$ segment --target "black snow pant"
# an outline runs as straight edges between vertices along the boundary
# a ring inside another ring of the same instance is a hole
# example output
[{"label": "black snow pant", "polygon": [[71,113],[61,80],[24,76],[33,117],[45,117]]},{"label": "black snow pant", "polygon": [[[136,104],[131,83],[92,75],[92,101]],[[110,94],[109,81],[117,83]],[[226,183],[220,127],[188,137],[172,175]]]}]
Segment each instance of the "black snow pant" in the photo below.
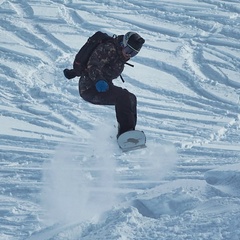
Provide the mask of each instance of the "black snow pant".
[{"label": "black snow pant", "polygon": [[128,91],[128,90],[112,85],[109,86],[109,90],[106,92],[100,92],[100,93],[96,90],[95,86],[84,91],[81,91],[80,86],[79,84],[79,91],[80,95],[84,100],[94,104],[101,105],[115,105],[116,119],[120,126],[118,134],[119,135],[129,130],[134,130],[137,122],[137,109],[136,111],[137,101],[136,96]]}]

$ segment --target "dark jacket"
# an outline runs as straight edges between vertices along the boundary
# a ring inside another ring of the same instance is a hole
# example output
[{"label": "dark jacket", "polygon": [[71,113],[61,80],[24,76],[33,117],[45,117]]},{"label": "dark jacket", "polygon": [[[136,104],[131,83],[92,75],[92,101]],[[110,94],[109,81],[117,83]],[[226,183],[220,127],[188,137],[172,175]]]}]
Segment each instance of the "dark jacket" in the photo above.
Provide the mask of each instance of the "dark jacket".
[{"label": "dark jacket", "polygon": [[112,41],[100,44],[93,52],[89,59],[85,73],[81,76],[79,84],[80,91],[81,93],[90,88],[95,86],[96,82],[99,80],[103,80],[107,81],[110,86],[113,80],[120,76],[124,69],[124,64],[127,62],[122,53],[122,49],[120,43],[122,35],[117,38]]}]

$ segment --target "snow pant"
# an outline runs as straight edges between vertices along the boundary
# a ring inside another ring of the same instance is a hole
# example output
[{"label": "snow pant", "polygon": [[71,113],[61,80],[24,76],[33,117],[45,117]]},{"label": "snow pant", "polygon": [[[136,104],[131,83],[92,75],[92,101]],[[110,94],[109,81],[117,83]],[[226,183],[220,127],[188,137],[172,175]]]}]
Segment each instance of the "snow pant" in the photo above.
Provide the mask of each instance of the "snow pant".
[{"label": "snow pant", "polygon": [[109,86],[109,90],[106,92],[100,92],[100,93],[96,90],[95,86],[88,89],[84,91],[81,91],[80,86],[79,84],[79,91],[80,95],[84,100],[94,104],[101,105],[113,105],[115,106],[116,118],[120,126],[118,134],[119,135],[129,130],[134,130],[137,122],[137,109],[136,111],[137,101],[136,96],[128,91],[128,90],[112,85]]}]

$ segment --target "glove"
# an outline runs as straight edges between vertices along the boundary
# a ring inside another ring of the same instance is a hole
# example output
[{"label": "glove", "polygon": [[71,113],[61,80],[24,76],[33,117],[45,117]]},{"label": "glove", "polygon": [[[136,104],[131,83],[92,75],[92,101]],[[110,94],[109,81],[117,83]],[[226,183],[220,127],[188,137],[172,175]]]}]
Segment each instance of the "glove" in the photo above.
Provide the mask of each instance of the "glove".
[{"label": "glove", "polygon": [[64,75],[67,79],[71,79],[76,77],[77,75],[74,69],[69,69],[71,70],[67,69],[64,69],[63,71]]},{"label": "glove", "polygon": [[97,91],[100,92],[104,92],[108,91],[109,87],[108,83],[104,80],[99,80],[95,85]]}]

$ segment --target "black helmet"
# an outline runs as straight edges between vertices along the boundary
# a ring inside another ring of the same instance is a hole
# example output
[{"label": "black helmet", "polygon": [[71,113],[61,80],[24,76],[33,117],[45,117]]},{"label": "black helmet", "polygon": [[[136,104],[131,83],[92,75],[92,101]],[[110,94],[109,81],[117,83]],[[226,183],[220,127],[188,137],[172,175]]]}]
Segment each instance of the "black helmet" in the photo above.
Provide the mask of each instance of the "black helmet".
[{"label": "black helmet", "polygon": [[134,51],[139,52],[141,48],[145,41],[140,35],[134,32],[130,32],[126,33],[123,37],[123,47],[127,47],[127,46],[133,49]]}]

